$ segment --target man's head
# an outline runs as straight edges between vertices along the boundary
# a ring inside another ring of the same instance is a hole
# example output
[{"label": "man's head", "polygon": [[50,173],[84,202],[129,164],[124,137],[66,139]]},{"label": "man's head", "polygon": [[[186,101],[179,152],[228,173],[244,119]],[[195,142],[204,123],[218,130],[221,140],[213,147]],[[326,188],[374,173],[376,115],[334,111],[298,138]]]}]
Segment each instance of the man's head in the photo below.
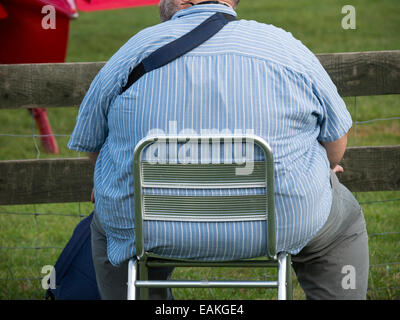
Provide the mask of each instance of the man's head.
[{"label": "man's head", "polygon": [[[181,10],[202,2],[209,1],[207,0],[160,0],[159,5],[160,13],[160,17],[163,22],[168,20],[177,12]],[[226,4],[233,8],[236,8],[240,0],[218,0],[218,2]]]}]

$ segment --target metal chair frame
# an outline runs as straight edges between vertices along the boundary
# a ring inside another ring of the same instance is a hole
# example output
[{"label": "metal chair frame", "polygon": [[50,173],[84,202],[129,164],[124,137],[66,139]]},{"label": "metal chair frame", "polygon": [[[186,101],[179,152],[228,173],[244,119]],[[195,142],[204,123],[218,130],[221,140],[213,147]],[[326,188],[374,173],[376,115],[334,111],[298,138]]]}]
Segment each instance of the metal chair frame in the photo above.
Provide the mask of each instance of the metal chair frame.
[{"label": "metal chair frame", "polygon": [[[276,253],[275,224],[274,189],[273,178],[274,174],[273,167],[273,157],[271,149],[266,141],[256,135],[234,135],[186,136],[178,135],[176,136],[159,136],[147,137],[140,141],[135,148],[133,161],[134,183],[135,215],[136,257],[130,258],[128,266],[128,300],[148,299],[149,288],[278,288],[278,300],[292,299],[292,282],[291,259],[290,254],[283,252]],[[265,185],[267,192],[266,199],[267,237],[267,259],[260,260],[247,259],[232,261],[202,261],[166,258],[145,251],[144,246],[143,223],[143,214],[144,210],[142,190],[143,186],[142,153],[145,148],[154,143],[185,143],[191,141],[199,141],[211,143],[229,141],[252,143],[261,147],[265,155]],[[278,268],[277,281],[244,281],[240,280],[232,281],[210,281],[202,280],[196,281],[188,280],[148,280],[148,267],[228,267],[241,268],[245,267]],[[137,288],[139,292],[138,298]]]}]

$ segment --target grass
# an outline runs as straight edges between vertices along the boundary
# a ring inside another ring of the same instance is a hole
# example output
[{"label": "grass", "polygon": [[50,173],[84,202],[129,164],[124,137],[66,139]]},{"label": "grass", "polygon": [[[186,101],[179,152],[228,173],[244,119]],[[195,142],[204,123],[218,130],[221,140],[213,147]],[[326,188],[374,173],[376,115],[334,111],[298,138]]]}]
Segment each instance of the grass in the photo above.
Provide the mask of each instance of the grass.
[{"label": "grass", "polygon": [[[341,25],[341,7],[350,3],[340,0],[317,1],[313,0],[253,0],[241,2],[238,11],[239,17],[276,25],[292,33],[315,53],[384,50],[400,49],[400,24],[398,18],[400,11],[398,0],[366,0],[354,3],[356,10],[357,30],[342,30]],[[53,265],[82,215],[88,215],[92,209],[91,203],[42,205],[0,206],[0,299],[42,299],[45,291],[40,288],[41,268],[45,265]],[[400,265],[389,262],[400,262],[400,230],[399,201],[386,201],[400,198],[400,192],[356,193],[363,207],[369,235],[370,254],[369,299],[400,299]],[[156,7],[137,8],[102,12],[81,13],[79,18],[71,23],[67,62],[107,60],[133,35],[145,27],[158,23],[158,11]],[[55,157],[45,154],[39,147],[40,155],[30,135],[36,130],[27,110],[1,110],[0,117],[2,125],[0,131],[9,135],[29,135],[25,137],[0,136],[0,160]],[[353,120],[362,121],[373,119],[399,117],[400,96],[379,96],[371,97],[344,98]],[[357,125],[357,130],[351,129],[349,146],[386,145],[400,145],[400,120],[390,120]],[[229,289],[174,289],[175,299],[274,299],[275,293],[269,290]],[[195,268],[182,270],[178,268],[174,273],[175,278],[186,277],[215,279],[239,277],[245,279],[251,277],[262,279],[273,275],[270,270],[243,269],[234,271],[223,269],[201,271]],[[72,132],[78,108],[55,108],[47,110],[54,133],[67,135]],[[75,157],[80,155],[66,148],[68,137],[57,137],[60,152],[59,157]],[[296,279],[294,285],[294,298],[304,300],[304,295]],[[46,249],[27,249],[30,247],[51,247]],[[3,247],[17,247],[20,249],[7,249]]]}]

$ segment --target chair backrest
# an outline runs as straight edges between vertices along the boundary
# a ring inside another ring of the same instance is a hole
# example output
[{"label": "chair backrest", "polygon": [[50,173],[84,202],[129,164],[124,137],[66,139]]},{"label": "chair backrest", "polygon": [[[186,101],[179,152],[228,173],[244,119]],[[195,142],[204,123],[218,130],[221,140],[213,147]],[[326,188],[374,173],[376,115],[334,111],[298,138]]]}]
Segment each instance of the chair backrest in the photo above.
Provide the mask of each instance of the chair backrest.
[{"label": "chair backrest", "polygon": [[[150,220],[203,222],[208,221],[247,221],[266,220],[268,256],[272,258],[276,258],[274,193],[273,178],[273,155],[268,143],[261,138],[253,135],[189,136],[153,136],[145,138],[137,144],[134,154],[134,179],[136,254],[139,259],[144,255],[143,221]],[[255,145],[260,147],[263,153],[263,160],[259,161],[254,160]],[[261,192],[243,192],[246,187],[263,191]],[[146,193],[146,189],[150,189],[154,192]],[[187,154],[188,149],[191,154],[188,159]]]}]

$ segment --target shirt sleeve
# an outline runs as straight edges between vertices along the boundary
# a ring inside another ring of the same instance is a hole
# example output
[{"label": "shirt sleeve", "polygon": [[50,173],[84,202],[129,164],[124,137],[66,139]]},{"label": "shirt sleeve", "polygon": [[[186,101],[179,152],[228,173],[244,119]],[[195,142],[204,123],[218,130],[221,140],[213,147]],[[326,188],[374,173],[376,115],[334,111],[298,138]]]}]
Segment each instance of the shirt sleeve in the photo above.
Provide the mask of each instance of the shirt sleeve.
[{"label": "shirt sleeve", "polygon": [[318,138],[319,141],[330,142],[338,140],[348,132],[352,126],[352,119],[343,100],[340,96],[335,85],[326,71],[321,64],[318,59],[314,56],[311,73],[311,78],[314,94],[318,100],[320,105],[320,112],[317,113],[318,119],[318,123],[320,126],[320,132]]},{"label": "shirt sleeve", "polygon": [[115,98],[121,91],[121,80],[119,74],[119,69],[117,66],[116,59],[111,58],[95,77],[80,106],[74,130],[68,143],[69,149],[85,152],[99,152],[107,137],[108,133],[107,115],[109,107]]}]

